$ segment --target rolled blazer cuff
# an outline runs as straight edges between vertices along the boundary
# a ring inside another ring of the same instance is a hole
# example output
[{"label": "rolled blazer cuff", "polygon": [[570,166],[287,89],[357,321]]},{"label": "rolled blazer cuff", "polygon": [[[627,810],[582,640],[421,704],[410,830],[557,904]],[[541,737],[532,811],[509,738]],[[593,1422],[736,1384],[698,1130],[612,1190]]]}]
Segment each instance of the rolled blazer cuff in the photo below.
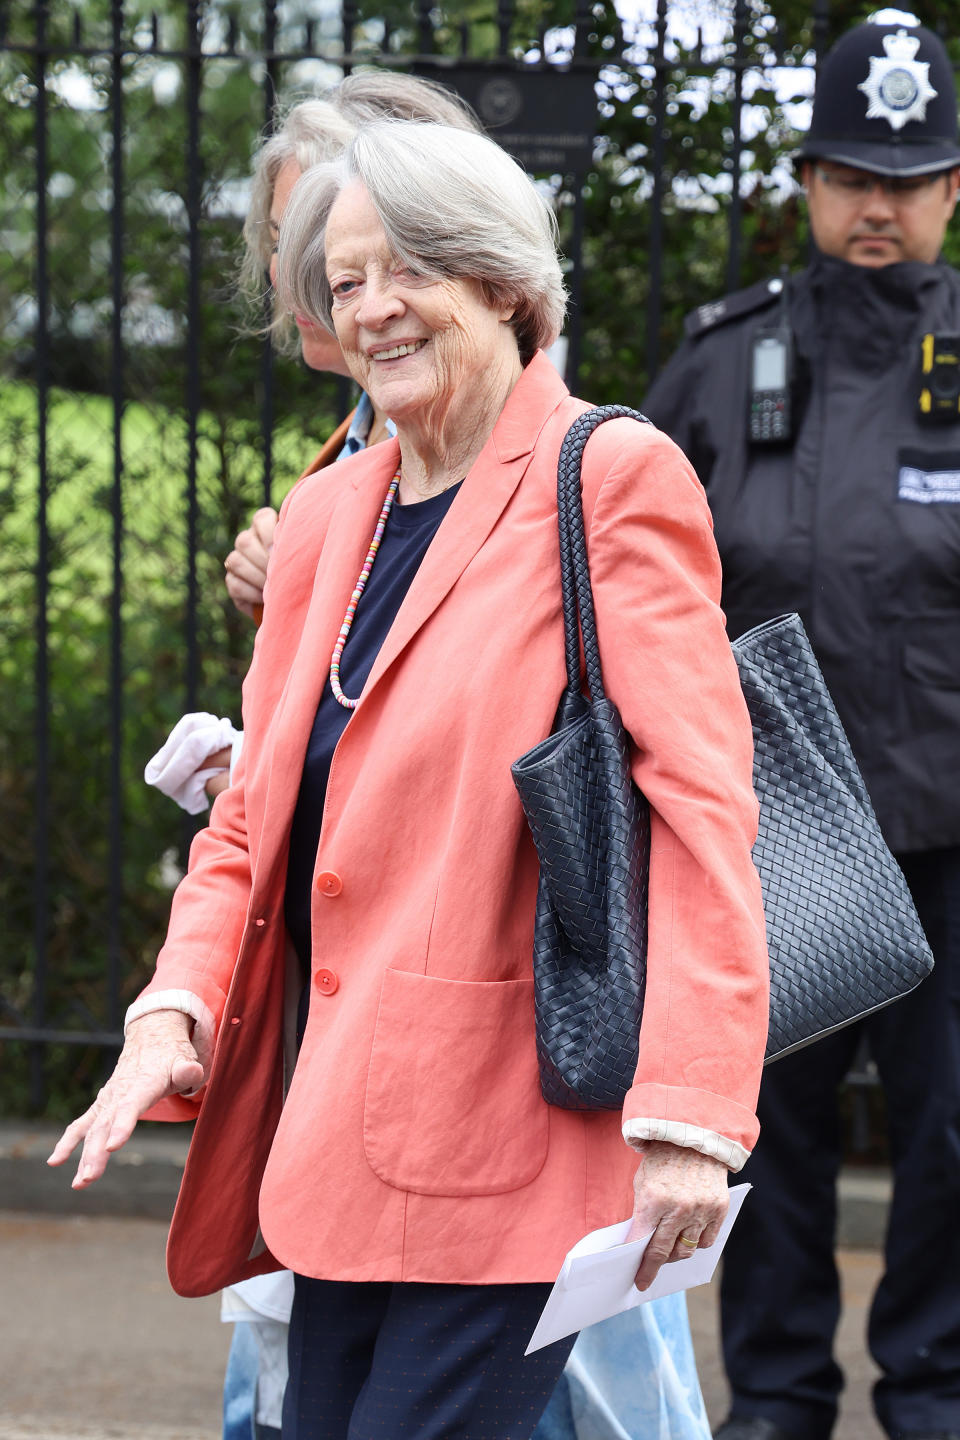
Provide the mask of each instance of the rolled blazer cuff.
[{"label": "rolled blazer cuff", "polygon": [[[194,1020],[193,1044],[206,1075],[212,1057],[216,1033],[216,1023],[212,1012],[200,998],[188,990],[173,989],[147,993],[131,1004],[126,1013],[124,1021],[124,1035],[130,1023],[146,1015],[165,1010],[171,1010],[186,1014]],[[199,1091],[187,1092],[183,1098],[189,1098]]]},{"label": "rolled blazer cuff", "polygon": [[759,1133],[759,1123],[754,1112],[744,1104],[730,1098],[693,1087],[640,1081],[631,1088],[624,1101],[622,1132],[624,1138],[632,1147],[640,1149],[644,1140],[664,1140],[713,1156],[733,1170],[739,1170],[746,1161]]},{"label": "rolled blazer cuff", "polygon": [[216,1037],[217,1026],[209,1007],[192,991],[180,991],[152,991],[135,1000],[124,1016],[124,1035],[132,1021],[139,1020],[144,1015],[153,1015],[159,1009],[176,1009],[193,1020],[193,1044],[202,1060],[205,1053],[208,1058],[213,1052],[213,1042]]},{"label": "rolled blazer cuff", "polygon": [[635,1149],[642,1150],[644,1143],[655,1140],[668,1142],[684,1148],[691,1148],[720,1161],[734,1172],[739,1171],[749,1157],[749,1151],[741,1144],[715,1132],[678,1121],[670,1121],[651,1118],[635,1118],[624,1122],[622,1129],[623,1139]]}]

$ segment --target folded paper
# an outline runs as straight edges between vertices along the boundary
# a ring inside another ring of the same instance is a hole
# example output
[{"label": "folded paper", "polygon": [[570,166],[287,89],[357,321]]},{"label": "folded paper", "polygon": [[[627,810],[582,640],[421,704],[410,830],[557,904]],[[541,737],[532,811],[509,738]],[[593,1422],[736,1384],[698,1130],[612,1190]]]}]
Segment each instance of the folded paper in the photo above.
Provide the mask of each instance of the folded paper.
[{"label": "folded paper", "polygon": [[652,1284],[641,1293],[633,1283],[652,1233],[625,1244],[632,1221],[628,1220],[588,1233],[568,1253],[525,1353],[532,1352],[609,1317],[664,1296],[711,1281],[725,1243],[750,1185],[744,1183],[730,1189],[728,1213],[713,1245],[698,1249],[687,1259],[663,1265]]}]

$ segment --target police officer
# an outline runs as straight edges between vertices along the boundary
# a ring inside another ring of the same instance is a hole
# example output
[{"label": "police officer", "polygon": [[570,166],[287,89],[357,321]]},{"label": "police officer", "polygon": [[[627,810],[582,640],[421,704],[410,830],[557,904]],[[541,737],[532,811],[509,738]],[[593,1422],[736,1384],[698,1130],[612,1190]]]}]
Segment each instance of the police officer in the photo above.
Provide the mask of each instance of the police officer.
[{"label": "police officer", "polygon": [[937,961],[934,974],[906,999],[766,1070],[760,1097],[761,1139],[744,1174],[755,1186],[748,1219],[727,1244],[722,1288],[723,1341],[732,1413],[716,1434],[726,1440],[826,1440],[833,1427],[843,1377],[831,1353],[840,1306],[834,1257],[835,1189],[841,1159],[837,1093],[864,1030],[884,1088],[895,1182],[884,1274],[872,1305],[868,1344],[882,1373],[873,1393],[879,1423],[894,1440],[960,1440],[960,274],[938,259],[960,180],[956,98],[951,64],[937,37],[919,26],[864,24],[847,33],[824,60],[800,165],[816,252],[808,268],[788,281],[771,280],[702,308],[688,319],[686,342],[653,386],[645,412],[688,452],[708,493],[724,568],[724,604],[732,637],[776,613],[800,611],[859,760],[885,836],[905,872]]}]

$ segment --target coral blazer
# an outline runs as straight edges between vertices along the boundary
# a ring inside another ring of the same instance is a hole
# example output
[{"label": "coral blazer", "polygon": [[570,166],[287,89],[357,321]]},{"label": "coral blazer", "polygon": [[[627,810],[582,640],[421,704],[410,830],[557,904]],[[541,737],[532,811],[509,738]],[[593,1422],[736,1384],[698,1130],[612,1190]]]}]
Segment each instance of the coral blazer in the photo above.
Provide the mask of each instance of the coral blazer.
[{"label": "coral blazer", "polygon": [[216,800],[209,827],[196,837],[149,992],[179,988],[199,995],[217,1021],[216,1057],[199,1101],[176,1097],[155,1108],[160,1118],[198,1118],[167,1247],[170,1280],[181,1294],[199,1294],[281,1264],[321,1279],[474,1283],[553,1280],[567,1248],[588,1230],[629,1216],[636,1155],[621,1139],[621,1118],[680,1122],[752,1146],[767,1015],[767,963],[759,884],[750,854],[756,826],[750,727],[718,602],[721,575],[704,494],[678,448],[655,429],[622,419],[603,426],[586,447],[583,496],[606,686],[635,742],[634,775],[652,805],[648,976],[636,1079],[620,1113],[555,1110],[540,1097],[535,1049],[531,962],[537,861],[509,770],[512,761],[550,731],[565,680],[555,497],[557,456],[568,425],[583,408],[539,354],[525,370],[415,575],[332,761],[315,870],[312,993],[306,1034],[285,1100],[282,1042],[286,940],[283,911],[287,845],[306,747],[339,627],[399,455],[393,440],[303,479],[284,501],[243,708],[245,743],[235,784]]}]

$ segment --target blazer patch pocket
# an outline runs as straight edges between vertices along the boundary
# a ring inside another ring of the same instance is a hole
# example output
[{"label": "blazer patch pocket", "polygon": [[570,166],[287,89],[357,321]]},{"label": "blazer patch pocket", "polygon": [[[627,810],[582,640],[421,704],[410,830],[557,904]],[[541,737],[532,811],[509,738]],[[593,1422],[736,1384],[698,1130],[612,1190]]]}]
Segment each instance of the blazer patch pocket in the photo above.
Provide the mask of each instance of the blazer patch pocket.
[{"label": "blazer patch pocket", "polygon": [[364,1147],[369,1164],[380,1178],[393,1187],[426,1195],[463,1196],[505,1193],[525,1186],[537,1176],[547,1156],[548,1108],[541,1096],[536,1058],[532,980],[478,982],[453,980],[391,969],[384,976],[367,1080],[364,1110]]}]

